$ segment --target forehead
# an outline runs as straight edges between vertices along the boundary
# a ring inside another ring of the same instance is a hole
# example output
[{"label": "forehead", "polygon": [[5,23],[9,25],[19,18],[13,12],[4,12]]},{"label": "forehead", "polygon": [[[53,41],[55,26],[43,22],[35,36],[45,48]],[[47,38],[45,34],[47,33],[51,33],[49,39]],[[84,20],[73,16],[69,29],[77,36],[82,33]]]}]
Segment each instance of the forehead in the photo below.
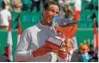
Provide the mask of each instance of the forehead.
[{"label": "forehead", "polygon": [[88,46],[84,45],[83,46],[82,44],[81,49],[88,49]]},{"label": "forehead", "polygon": [[73,40],[69,38],[70,39],[66,39],[67,42],[73,42]]},{"label": "forehead", "polygon": [[50,4],[48,8],[49,9],[54,9],[58,11],[59,11],[59,6],[54,4]]}]

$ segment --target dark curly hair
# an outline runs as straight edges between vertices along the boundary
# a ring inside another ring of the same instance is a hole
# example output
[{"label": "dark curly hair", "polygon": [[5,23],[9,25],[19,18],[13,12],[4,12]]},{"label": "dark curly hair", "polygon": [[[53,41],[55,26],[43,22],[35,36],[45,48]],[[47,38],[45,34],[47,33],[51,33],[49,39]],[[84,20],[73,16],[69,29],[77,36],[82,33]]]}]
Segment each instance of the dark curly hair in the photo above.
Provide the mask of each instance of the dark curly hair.
[{"label": "dark curly hair", "polygon": [[5,4],[3,0],[2,3],[2,8],[5,9]]},{"label": "dark curly hair", "polygon": [[54,1],[49,1],[51,2],[46,2],[48,3],[44,4],[44,9],[47,10],[49,6],[49,5],[54,4],[52,5],[57,5],[59,8],[60,10],[60,7],[58,3]]}]

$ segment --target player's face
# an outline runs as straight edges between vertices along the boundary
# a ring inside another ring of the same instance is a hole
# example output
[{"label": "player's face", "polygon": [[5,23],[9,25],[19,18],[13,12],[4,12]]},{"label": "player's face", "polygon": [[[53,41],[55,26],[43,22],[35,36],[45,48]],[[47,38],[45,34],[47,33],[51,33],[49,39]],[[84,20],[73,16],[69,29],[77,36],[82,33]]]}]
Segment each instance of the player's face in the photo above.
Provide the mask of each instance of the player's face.
[{"label": "player's face", "polygon": [[44,9],[43,14],[43,18],[48,26],[51,26],[52,24],[53,17],[58,15],[59,13],[59,7],[56,5],[53,4],[49,5],[49,6],[47,10]]}]

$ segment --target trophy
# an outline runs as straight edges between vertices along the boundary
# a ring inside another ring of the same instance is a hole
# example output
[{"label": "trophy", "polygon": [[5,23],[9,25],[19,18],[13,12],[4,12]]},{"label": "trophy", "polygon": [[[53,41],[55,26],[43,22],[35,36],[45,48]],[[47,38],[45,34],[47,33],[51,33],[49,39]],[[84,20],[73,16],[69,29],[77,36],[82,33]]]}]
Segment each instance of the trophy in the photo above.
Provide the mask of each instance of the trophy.
[{"label": "trophy", "polygon": [[61,47],[61,49],[59,50],[62,50],[65,54],[66,50],[66,46],[65,42],[62,42]]}]

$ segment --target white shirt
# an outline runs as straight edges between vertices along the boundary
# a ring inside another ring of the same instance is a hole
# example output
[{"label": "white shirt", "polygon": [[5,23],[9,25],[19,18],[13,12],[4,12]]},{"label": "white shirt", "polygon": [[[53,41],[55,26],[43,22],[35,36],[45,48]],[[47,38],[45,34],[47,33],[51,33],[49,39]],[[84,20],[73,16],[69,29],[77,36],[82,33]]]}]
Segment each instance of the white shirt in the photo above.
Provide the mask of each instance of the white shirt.
[{"label": "white shirt", "polygon": [[72,50],[68,53],[71,53],[68,55],[68,59],[70,63],[74,50]]},{"label": "white shirt", "polygon": [[46,62],[51,61],[51,56],[50,58],[51,55],[49,53],[43,56],[33,57],[32,52],[32,51],[37,49],[42,46],[45,42],[45,40],[47,40],[49,36],[55,36],[53,29],[51,27],[42,25],[40,24],[36,24],[38,25],[35,25],[31,27],[24,31],[22,35],[21,36],[19,43],[17,47],[16,54],[16,59],[19,61],[33,61],[42,62]]},{"label": "white shirt", "polygon": [[0,11],[0,26],[8,26],[9,24],[8,20],[10,19],[11,21],[11,13],[8,11],[10,10],[4,9]]}]

